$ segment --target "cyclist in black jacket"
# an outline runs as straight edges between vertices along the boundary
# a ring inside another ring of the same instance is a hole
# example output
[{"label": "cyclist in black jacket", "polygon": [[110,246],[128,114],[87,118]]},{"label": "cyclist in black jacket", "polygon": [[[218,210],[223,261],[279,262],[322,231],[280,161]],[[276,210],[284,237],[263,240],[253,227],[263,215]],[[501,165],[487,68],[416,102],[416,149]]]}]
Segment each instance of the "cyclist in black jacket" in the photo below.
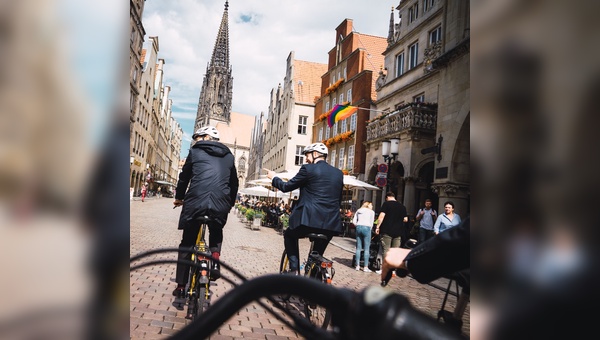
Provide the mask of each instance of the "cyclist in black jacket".
[{"label": "cyclist in black jacket", "polygon": [[[227,146],[219,142],[219,131],[210,125],[199,129],[192,137],[196,142],[190,149],[188,156],[179,177],[174,204],[176,206],[183,205],[178,228],[184,231],[179,248],[188,251],[194,246],[199,230],[200,224],[198,219],[206,215],[214,221],[209,224],[209,248],[212,253],[213,258],[219,260],[223,238],[222,229],[226,223],[228,214],[235,202],[239,185],[234,157]],[[189,266],[178,263],[176,274],[177,287],[173,293],[175,297],[184,297],[184,289],[189,277]],[[215,262],[211,272],[211,279],[220,278],[219,263]],[[179,259],[190,259],[191,253],[179,251]]]}]

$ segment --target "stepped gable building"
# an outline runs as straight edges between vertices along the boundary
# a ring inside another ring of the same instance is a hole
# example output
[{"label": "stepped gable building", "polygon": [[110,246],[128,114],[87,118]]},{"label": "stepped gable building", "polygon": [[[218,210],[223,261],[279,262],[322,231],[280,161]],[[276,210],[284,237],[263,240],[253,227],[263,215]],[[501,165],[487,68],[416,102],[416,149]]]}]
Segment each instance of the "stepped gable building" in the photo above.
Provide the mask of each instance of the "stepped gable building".
[{"label": "stepped gable building", "polygon": [[306,146],[312,143],[312,130],[315,101],[321,90],[321,76],[327,69],[327,65],[314,62],[299,60],[295,59],[295,52],[291,51],[287,57],[285,75],[282,88],[280,83],[277,89],[272,89],[268,116],[266,124],[263,151],[262,166],[278,172],[285,171],[298,171],[305,160],[302,152]]},{"label": "stepped gable building", "polygon": [[256,117],[240,113],[232,112],[233,83],[232,68],[230,64],[229,51],[228,2],[227,0],[211,58],[208,64],[201,88],[194,130],[204,126],[214,126],[219,130],[221,137],[220,141],[229,147],[235,157],[240,187],[244,186],[247,176],[246,172],[251,141],[252,128]]},{"label": "stepped gable building", "polygon": [[[313,141],[325,143],[329,149],[328,162],[348,174],[353,175],[362,180],[365,176],[366,150],[365,146],[367,121],[370,117],[370,112],[375,109],[377,72],[383,67],[384,61],[383,53],[387,45],[386,38],[372,35],[364,34],[354,31],[352,19],[344,19],[335,30],[335,43],[328,53],[328,64],[326,72],[322,76],[321,92],[315,103],[313,134]],[[349,117],[339,121],[329,128],[327,115],[336,105],[346,103],[359,109]],[[363,200],[371,200],[371,192],[355,189],[352,194],[352,200],[358,204]]]}]

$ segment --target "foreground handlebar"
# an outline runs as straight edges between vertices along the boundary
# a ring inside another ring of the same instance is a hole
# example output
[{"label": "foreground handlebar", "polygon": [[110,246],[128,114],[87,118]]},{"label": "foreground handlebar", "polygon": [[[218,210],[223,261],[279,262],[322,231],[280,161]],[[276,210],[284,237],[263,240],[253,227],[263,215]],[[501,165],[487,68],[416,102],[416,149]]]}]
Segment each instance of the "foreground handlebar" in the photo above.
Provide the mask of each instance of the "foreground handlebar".
[{"label": "foreground handlebar", "polygon": [[[387,339],[463,339],[463,337],[445,325],[437,322],[431,317],[413,308],[407,298],[380,287],[370,287],[361,293],[357,293],[352,290],[325,285],[318,281],[300,276],[275,274],[258,277],[245,282],[217,300],[202,316],[173,336],[173,340],[206,338],[240,309],[249,303],[264,297],[281,294],[291,294],[310,300],[332,311],[332,323],[339,328],[338,339],[366,339],[370,338]],[[311,339],[310,325],[298,325],[303,336]]]}]

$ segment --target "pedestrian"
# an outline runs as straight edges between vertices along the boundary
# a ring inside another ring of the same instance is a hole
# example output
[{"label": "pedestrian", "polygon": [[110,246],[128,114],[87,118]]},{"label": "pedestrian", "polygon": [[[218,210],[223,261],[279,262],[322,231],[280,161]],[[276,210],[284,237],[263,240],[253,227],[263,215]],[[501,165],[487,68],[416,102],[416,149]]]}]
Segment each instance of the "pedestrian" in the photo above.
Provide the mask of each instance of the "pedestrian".
[{"label": "pedestrian", "polygon": [[421,209],[417,212],[416,220],[419,221],[419,227],[418,242],[421,243],[434,236],[433,227],[434,229],[434,224],[437,218],[437,212],[432,207],[432,202],[430,199],[426,199],[424,203],[425,207]]},{"label": "pedestrian", "polygon": [[289,192],[300,188],[300,197],[296,206],[290,215],[288,228],[284,231],[284,245],[289,261],[291,273],[297,273],[299,268],[299,250],[298,239],[304,237],[310,233],[320,233],[327,236],[326,240],[319,239],[315,241],[313,250],[322,256],[332,237],[342,232],[342,224],[340,214],[343,186],[343,172],[327,163],[328,149],[323,143],[315,143],[306,147],[303,152],[306,158],[306,164],[302,165],[299,171],[293,178],[286,182],[277,177],[273,171],[266,169],[268,178],[272,180],[272,186],[284,192]]},{"label": "pedestrian", "polygon": [[[207,216],[213,220],[208,224],[209,234],[209,249],[214,260],[210,274],[211,280],[219,279],[220,275],[220,267],[219,262],[223,237],[223,228],[227,220],[228,214],[234,205],[239,185],[234,157],[228,147],[219,142],[219,131],[210,125],[199,129],[192,137],[196,142],[190,149],[178,181],[176,195],[173,203],[176,207],[183,205],[179,221],[178,229],[183,230],[182,240],[179,246],[179,260],[191,261],[191,250],[195,244],[200,228],[199,217]],[[177,288],[172,292],[175,297],[185,297],[184,289],[189,277],[189,265],[177,262],[176,277]]]},{"label": "pedestrian", "polygon": [[433,230],[436,235],[446,230],[456,226],[460,224],[461,220],[460,216],[456,213],[454,213],[454,204],[451,200],[444,203],[444,213],[435,222]]},{"label": "pedestrian", "polygon": [[142,202],[144,202],[147,192],[147,188],[146,185],[143,185],[142,187],[141,194]]},{"label": "pedestrian", "polygon": [[291,203],[291,208],[292,212],[293,210],[297,204],[298,200],[298,197],[296,196],[294,196]]},{"label": "pedestrian", "polygon": [[408,222],[408,216],[405,206],[396,200],[393,192],[389,191],[386,195],[386,201],[382,204],[378,218],[378,222],[375,233],[380,235],[383,249],[383,257],[384,259],[389,249],[401,247],[402,243],[407,241],[406,239],[402,239],[404,223]]},{"label": "pedestrian", "polygon": [[370,251],[371,235],[371,231],[373,226],[375,215],[373,210],[373,206],[371,202],[365,201],[361,208],[357,210],[353,218],[353,223],[356,227],[356,250],[355,254],[356,264],[355,270],[360,270],[360,254],[363,249],[364,251],[364,266],[362,270],[365,272],[372,272],[368,267]]}]

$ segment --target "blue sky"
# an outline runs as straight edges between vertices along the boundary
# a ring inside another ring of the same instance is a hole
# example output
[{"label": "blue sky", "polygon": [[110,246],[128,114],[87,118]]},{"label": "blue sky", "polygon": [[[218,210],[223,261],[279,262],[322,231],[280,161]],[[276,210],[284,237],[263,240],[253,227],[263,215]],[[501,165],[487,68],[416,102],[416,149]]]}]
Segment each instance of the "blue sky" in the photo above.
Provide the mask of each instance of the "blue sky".
[{"label": "blue sky", "polygon": [[[251,115],[257,115],[268,110],[270,91],[284,80],[287,55],[293,50],[297,59],[314,62],[327,63],[328,51],[335,45],[335,28],[346,18],[352,19],[355,31],[366,34],[387,37],[391,8],[398,5],[399,1],[332,0],[328,1],[310,0],[303,1],[281,0],[234,0],[229,3],[230,62],[233,70],[233,111]],[[184,139],[181,154],[185,158],[192,132],[202,80],[211,56],[224,8],[224,1],[173,0],[166,1],[146,0],[142,21],[147,35],[159,37],[159,58],[165,59],[165,84],[171,86],[170,97],[173,101],[173,115],[184,131]]]}]

